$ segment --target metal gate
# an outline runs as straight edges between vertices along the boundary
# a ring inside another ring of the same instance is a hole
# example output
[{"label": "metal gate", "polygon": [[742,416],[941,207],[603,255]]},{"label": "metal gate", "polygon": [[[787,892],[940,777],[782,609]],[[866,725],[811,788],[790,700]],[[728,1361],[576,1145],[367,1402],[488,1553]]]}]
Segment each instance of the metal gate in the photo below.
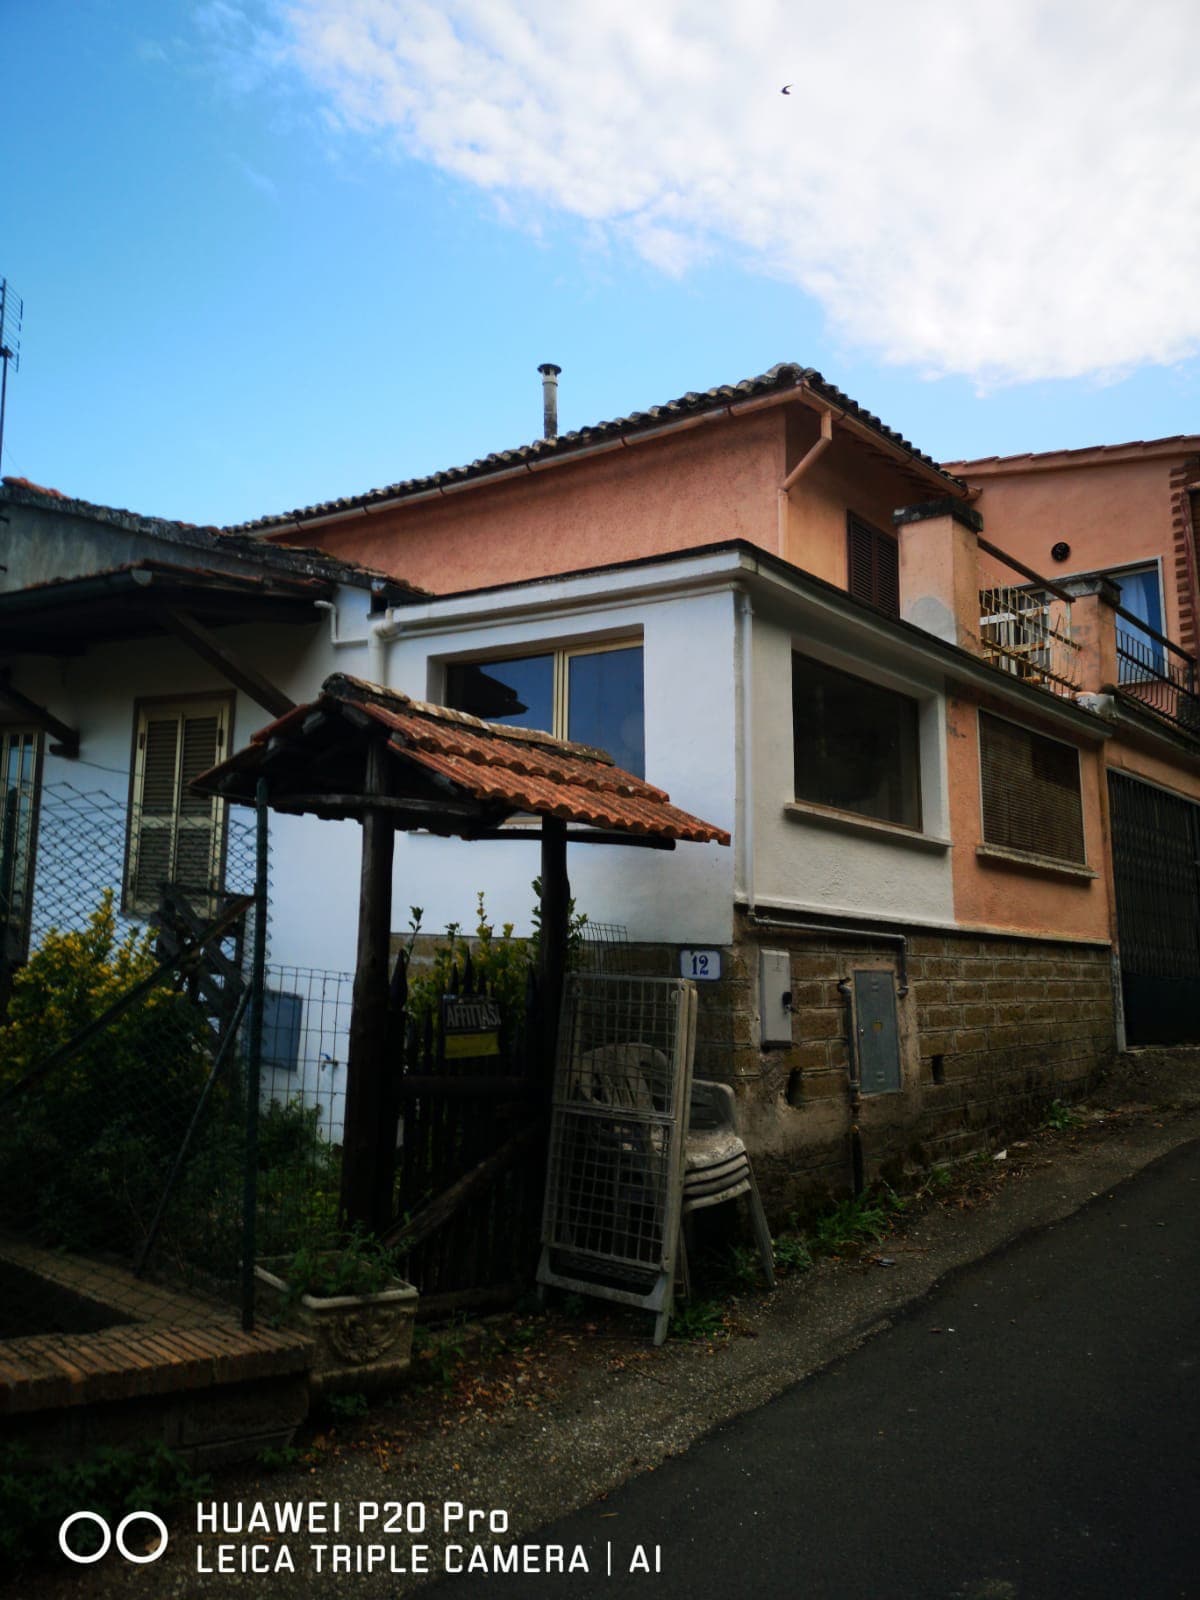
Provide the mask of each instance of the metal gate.
[{"label": "metal gate", "polygon": [[1144,782],[1112,772],[1108,773],[1119,950],[1126,1037],[1129,1044],[1171,1044],[1200,1042],[1200,806]]}]

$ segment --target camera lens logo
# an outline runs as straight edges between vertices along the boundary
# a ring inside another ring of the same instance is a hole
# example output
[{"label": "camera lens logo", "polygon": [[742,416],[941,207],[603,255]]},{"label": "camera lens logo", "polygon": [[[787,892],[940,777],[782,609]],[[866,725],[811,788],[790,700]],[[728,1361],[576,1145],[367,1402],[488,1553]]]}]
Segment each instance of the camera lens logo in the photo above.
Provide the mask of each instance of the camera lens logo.
[{"label": "camera lens logo", "polygon": [[[140,1565],[155,1562],[165,1551],[168,1539],[166,1525],[160,1517],[149,1511],[133,1511],[126,1515],[118,1524],[114,1533],[105,1519],[97,1513],[84,1510],[71,1514],[61,1524],[58,1537],[60,1549],[67,1559],[76,1564],[91,1564],[100,1560],[107,1554],[114,1541],[119,1552],[127,1562]],[[126,1531],[131,1524],[140,1521],[149,1522],[158,1530],[159,1538],[157,1545],[147,1553],[138,1553],[130,1549],[126,1540]],[[69,1531],[79,1522],[94,1523],[100,1531],[102,1541],[99,1550],[87,1553],[80,1553],[73,1549],[68,1539]]]}]

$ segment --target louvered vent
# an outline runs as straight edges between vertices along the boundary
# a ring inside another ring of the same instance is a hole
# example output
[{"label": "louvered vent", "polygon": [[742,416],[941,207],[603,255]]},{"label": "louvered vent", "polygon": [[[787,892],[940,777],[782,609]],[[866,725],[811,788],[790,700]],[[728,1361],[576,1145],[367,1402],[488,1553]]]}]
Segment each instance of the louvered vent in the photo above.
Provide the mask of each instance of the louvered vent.
[{"label": "louvered vent", "polygon": [[899,616],[898,543],[892,536],[873,527],[853,513],[847,513],[848,590],[855,598],[893,616]]},{"label": "louvered vent", "polygon": [[1078,752],[1071,746],[1038,734],[985,712],[980,713],[981,776],[984,842],[1072,863],[1086,864]]}]

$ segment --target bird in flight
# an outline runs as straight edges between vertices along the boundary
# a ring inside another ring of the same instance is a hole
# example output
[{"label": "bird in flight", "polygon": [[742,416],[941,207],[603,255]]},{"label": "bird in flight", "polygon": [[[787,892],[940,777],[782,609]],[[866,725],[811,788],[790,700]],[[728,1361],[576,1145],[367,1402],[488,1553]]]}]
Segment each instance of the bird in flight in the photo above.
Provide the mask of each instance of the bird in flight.
[{"label": "bird in flight", "polygon": [[793,84],[788,84],[783,86],[780,92],[784,95],[789,95]]}]

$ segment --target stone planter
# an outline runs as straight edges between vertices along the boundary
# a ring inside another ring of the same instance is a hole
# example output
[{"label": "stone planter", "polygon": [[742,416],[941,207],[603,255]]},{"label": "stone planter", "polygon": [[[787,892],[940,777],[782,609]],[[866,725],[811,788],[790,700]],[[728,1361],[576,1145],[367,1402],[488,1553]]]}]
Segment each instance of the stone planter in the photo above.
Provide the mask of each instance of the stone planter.
[{"label": "stone planter", "polygon": [[309,1383],[314,1393],[371,1391],[383,1388],[399,1380],[410,1367],[415,1312],[419,1296],[416,1287],[397,1277],[390,1288],[377,1293],[324,1298],[307,1294],[293,1299],[286,1281],[276,1273],[284,1263],[272,1260],[255,1266],[260,1304],[267,1315],[306,1334],[315,1344]]}]

